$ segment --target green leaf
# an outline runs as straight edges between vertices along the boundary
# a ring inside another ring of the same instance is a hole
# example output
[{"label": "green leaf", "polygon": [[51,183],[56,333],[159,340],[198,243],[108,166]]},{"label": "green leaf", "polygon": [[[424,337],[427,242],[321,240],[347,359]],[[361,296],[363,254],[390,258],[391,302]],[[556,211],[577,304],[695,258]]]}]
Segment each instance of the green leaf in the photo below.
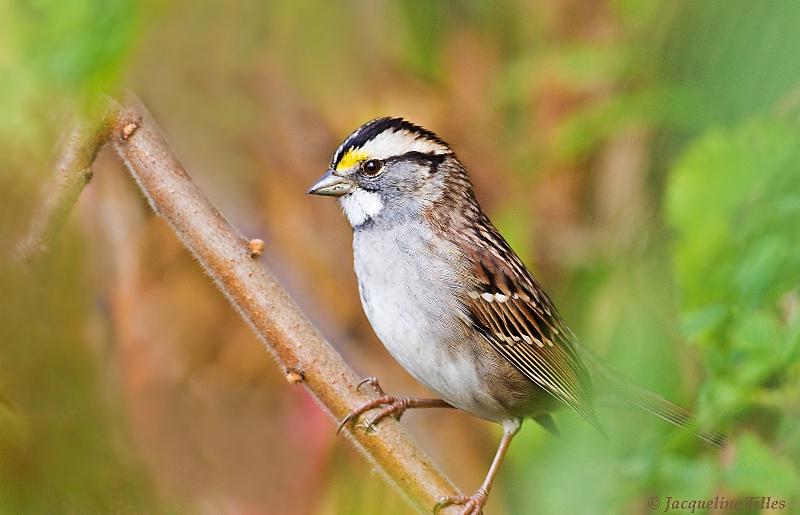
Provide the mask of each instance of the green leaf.
[{"label": "green leaf", "polygon": [[700,499],[712,497],[714,492],[714,487],[718,474],[718,466],[712,458],[708,457],[693,459],[680,456],[664,456],[659,465],[659,474],[663,490],[662,498],[670,496],[676,499]]},{"label": "green leaf", "polygon": [[800,476],[788,459],[777,454],[756,437],[749,435],[745,435],[739,440],[733,463],[727,469],[723,470],[723,476],[728,486],[742,496],[764,496],[768,495],[778,500],[785,500],[798,494],[798,485],[800,485]]},{"label": "green leaf", "polygon": [[679,160],[669,181],[666,197],[666,216],[678,235],[674,243],[674,262],[684,308],[692,311],[719,304],[752,308],[782,293],[798,283],[800,276],[800,232],[797,215],[800,202],[800,130],[792,124],[774,120],[759,120],[728,131],[712,130],[698,139]]}]

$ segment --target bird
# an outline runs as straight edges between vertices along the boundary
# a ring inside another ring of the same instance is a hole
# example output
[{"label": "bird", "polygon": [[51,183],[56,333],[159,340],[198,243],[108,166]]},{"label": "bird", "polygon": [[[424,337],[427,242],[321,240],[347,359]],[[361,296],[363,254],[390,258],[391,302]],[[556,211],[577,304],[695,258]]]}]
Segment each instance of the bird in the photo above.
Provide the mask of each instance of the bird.
[{"label": "bird", "polygon": [[[691,412],[622,377],[576,340],[544,290],[480,207],[466,169],[450,147],[438,135],[401,117],[381,117],[365,123],[348,136],[334,152],[328,171],[309,188],[308,194],[336,197],[353,230],[353,260],[362,307],[376,335],[394,359],[437,398],[422,399],[387,396],[373,378],[366,380],[376,385],[380,395],[353,409],[341,422],[339,429],[374,407],[382,409],[365,424],[368,430],[387,415],[398,418],[408,408],[451,407],[502,426],[503,436],[484,481],[475,494],[441,498],[433,508],[434,513],[445,506],[459,504],[463,515],[479,515],[483,510],[502,459],[525,419],[532,419],[554,434],[559,434],[551,413],[564,406],[572,409],[602,434],[606,435],[593,407],[600,387],[622,403],[640,408],[682,428],[694,425]],[[696,429],[696,436],[719,447],[725,444],[724,435]]]}]

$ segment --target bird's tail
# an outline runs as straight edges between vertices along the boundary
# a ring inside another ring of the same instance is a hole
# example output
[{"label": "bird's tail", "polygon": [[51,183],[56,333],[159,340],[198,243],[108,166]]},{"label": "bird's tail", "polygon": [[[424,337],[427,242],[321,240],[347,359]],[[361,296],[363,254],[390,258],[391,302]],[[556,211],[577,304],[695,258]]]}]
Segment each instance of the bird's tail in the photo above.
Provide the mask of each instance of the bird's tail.
[{"label": "bird's tail", "polygon": [[688,410],[633,382],[621,376],[592,352],[584,348],[580,348],[590,369],[598,392],[602,392],[601,400],[607,397],[618,403],[640,409],[678,427],[692,429],[697,437],[717,447],[724,447],[728,441],[727,437],[718,432],[698,429],[694,414]]}]

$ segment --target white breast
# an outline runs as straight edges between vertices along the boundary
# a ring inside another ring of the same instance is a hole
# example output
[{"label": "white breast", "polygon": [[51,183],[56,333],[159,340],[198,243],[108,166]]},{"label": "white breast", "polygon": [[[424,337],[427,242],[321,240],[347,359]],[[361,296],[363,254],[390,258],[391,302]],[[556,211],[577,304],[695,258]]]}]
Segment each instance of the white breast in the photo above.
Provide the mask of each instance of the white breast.
[{"label": "white breast", "polygon": [[453,266],[444,256],[452,256],[453,252],[429,246],[430,235],[421,232],[419,226],[399,225],[387,230],[356,231],[354,238],[354,261],[363,308],[376,334],[393,357],[416,379],[435,394],[452,405],[486,419],[497,420],[502,411],[494,399],[486,398],[478,392],[485,391],[469,338],[477,337],[466,324],[454,295],[458,284],[452,278]]}]

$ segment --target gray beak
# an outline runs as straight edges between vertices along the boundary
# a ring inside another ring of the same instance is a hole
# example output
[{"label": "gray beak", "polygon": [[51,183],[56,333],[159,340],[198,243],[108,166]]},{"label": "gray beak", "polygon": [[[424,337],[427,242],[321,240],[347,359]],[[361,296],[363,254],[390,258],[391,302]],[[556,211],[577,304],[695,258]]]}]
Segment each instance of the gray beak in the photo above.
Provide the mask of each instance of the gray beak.
[{"label": "gray beak", "polygon": [[319,179],[311,186],[307,193],[317,195],[338,197],[349,193],[355,188],[355,184],[349,179],[335,174],[335,170],[330,169]]}]

